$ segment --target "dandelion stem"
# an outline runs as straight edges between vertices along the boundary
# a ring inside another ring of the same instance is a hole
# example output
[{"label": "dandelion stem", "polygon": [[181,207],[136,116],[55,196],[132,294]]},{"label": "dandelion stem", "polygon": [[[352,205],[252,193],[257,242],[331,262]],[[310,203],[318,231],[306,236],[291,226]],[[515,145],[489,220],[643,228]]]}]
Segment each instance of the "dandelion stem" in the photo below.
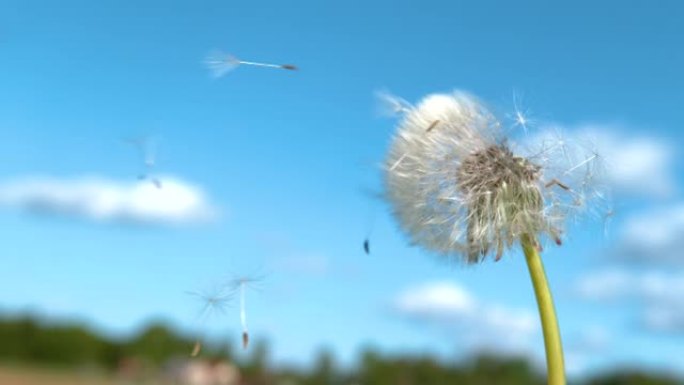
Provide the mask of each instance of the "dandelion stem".
[{"label": "dandelion stem", "polygon": [[543,264],[532,237],[528,235],[524,235],[521,240],[521,244],[524,252],[534,289],[541,320],[546,354],[548,382],[549,385],[566,385],[563,352],[559,328],[552,297],[544,269]]}]

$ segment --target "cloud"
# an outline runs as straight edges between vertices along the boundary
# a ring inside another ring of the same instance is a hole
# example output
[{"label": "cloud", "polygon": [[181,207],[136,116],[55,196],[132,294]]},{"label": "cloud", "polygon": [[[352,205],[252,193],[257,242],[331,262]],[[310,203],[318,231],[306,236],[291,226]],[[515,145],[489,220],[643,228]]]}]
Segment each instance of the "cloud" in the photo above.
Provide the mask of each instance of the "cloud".
[{"label": "cloud", "polygon": [[641,320],[641,326],[650,331],[672,333],[684,333],[684,272],[653,272],[639,273],[613,269],[591,273],[578,280],[575,288],[577,293],[584,299],[600,302],[621,302],[635,303],[639,309]]},{"label": "cloud", "polygon": [[483,303],[477,299],[461,286],[451,282],[431,282],[409,288],[395,298],[393,305],[396,312],[402,316],[420,323],[450,332],[457,328],[457,332],[449,335],[459,335],[473,348],[477,349],[495,347],[499,350],[510,351],[523,351],[528,349],[529,341],[539,330],[537,313],[519,309],[511,309],[503,306]]},{"label": "cloud", "polygon": [[84,177],[69,179],[64,179],[49,177],[28,177],[0,183],[0,207],[19,209],[35,213],[82,218],[98,222],[117,222],[147,224],[188,224],[205,222],[214,219],[218,212],[207,200],[202,190],[197,186],[173,177],[161,177],[162,187],[157,189],[150,181],[132,182],[115,181],[99,177]]},{"label": "cloud", "polygon": [[608,162],[607,167],[608,175],[612,183],[619,192],[637,195],[656,197],[663,197],[671,195],[674,191],[675,187],[673,167],[674,151],[672,147],[662,140],[646,136],[634,137],[618,133],[618,131],[599,126],[589,126],[582,129],[580,134],[595,141],[598,149],[604,155]]},{"label": "cloud", "polygon": [[611,334],[609,330],[599,325],[590,325],[579,332],[576,338],[572,339],[568,345],[568,349],[576,352],[593,353],[599,353],[605,351],[611,343]]},{"label": "cloud", "polygon": [[523,141],[523,148],[532,153],[554,149],[556,153],[549,157],[554,161],[560,161],[566,158],[580,158],[585,154],[597,153],[604,161],[605,179],[615,192],[622,195],[655,198],[671,197],[675,189],[674,167],[675,153],[673,147],[663,140],[654,137],[627,135],[624,131],[612,126],[591,124],[577,127],[565,127],[558,125],[551,125],[543,128],[536,134]]},{"label": "cloud", "polygon": [[625,261],[638,262],[654,264],[667,264],[684,265],[684,254],[682,250],[684,246],[684,202],[668,207],[664,207],[631,216],[625,222],[621,229],[617,246],[614,252],[615,256]]},{"label": "cloud", "polygon": [[600,325],[585,325],[583,329],[573,335],[568,339],[564,349],[566,370],[570,376],[579,377],[584,377],[590,370],[595,369],[601,358],[610,352],[613,341],[609,330]]}]

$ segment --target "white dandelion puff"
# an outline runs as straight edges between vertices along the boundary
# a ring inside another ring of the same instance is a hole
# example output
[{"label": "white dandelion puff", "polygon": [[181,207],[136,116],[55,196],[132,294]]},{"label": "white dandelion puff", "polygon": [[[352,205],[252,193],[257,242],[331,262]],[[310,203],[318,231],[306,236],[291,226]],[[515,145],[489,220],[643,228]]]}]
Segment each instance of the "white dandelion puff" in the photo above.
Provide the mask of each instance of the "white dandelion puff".
[{"label": "white dandelion puff", "polygon": [[[385,164],[386,194],[400,225],[412,242],[440,254],[465,256],[465,260],[470,263],[481,261],[490,254],[494,254],[497,261],[519,238],[530,235],[539,248],[538,236],[546,235],[560,245],[563,223],[568,215],[586,207],[590,199],[595,198],[594,183],[599,177],[598,154],[581,157],[581,153],[558,141],[529,157],[517,155],[501,133],[501,123],[480,101],[467,93],[456,92],[452,94],[439,94],[429,95],[415,107],[409,107],[393,139]],[[556,171],[550,161],[552,157],[561,157],[565,166]],[[519,113],[520,124],[527,123]]]},{"label": "white dandelion puff", "polygon": [[208,55],[204,62],[207,67],[210,71],[213,77],[218,78],[223,76],[241,65],[246,65],[259,67],[274,68],[289,70],[298,70],[296,66],[289,64],[276,64],[248,61],[242,60],[233,55],[219,51],[214,51]]}]

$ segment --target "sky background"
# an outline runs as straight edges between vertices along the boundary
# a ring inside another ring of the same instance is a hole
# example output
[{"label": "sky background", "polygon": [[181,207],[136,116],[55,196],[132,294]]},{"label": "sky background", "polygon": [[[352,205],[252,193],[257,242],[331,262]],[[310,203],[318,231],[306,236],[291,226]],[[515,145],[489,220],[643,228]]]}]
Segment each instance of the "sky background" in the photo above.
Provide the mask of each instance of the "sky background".
[{"label": "sky background", "polygon": [[[274,362],[308,363],[320,347],[330,347],[342,361],[350,364],[361,347],[374,346],[386,353],[430,353],[449,359],[482,350],[525,354],[542,363],[543,347],[534,298],[522,254],[511,252],[501,260],[467,268],[410,247],[390,216],[388,206],[374,196],[382,189],[381,164],[398,120],[379,115],[376,93],[385,89],[414,103],[430,93],[464,89],[484,99],[519,141],[527,137],[508,117],[518,109],[529,117],[528,136],[551,130],[570,138],[592,135],[608,163],[607,175],[614,188],[614,214],[607,225],[600,217],[570,226],[563,247],[547,246],[543,257],[555,296],[570,372],[577,375],[627,364],[670,371],[684,366],[684,207],[680,153],[683,144],[684,54],[680,47],[684,34],[684,6],[674,1],[591,2],[391,1],[362,2],[168,1],[4,1],[0,1],[0,256],[0,310],[6,314],[30,311],[53,320],[76,319],[113,335],[128,335],[154,319],[165,319],[180,328],[239,339],[240,324],[236,305],[223,316],[198,322],[199,302],[186,291],[203,291],[236,275],[262,277],[258,290],[247,292],[247,310],[251,336],[270,340]],[[242,66],[219,79],[213,78],[202,61],[216,48],[247,60],[297,64],[297,72]],[[157,145],[156,175],[163,183],[162,190],[136,178],[144,168],[139,152],[122,139],[149,136]],[[364,254],[361,242],[370,234],[371,254]]]}]

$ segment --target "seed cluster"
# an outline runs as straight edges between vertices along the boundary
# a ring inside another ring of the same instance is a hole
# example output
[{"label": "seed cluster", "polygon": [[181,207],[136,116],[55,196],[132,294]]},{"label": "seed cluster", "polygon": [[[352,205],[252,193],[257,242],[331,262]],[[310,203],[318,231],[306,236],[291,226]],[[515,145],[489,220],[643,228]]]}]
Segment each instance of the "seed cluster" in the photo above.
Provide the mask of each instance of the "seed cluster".
[{"label": "seed cluster", "polygon": [[476,262],[488,255],[492,241],[496,242],[496,260],[500,259],[504,250],[504,241],[508,246],[517,238],[527,232],[538,232],[545,226],[541,213],[543,204],[542,192],[538,189],[541,167],[521,157],[515,156],[509,148],[502,144],[492,146],[472,154],[464,159],[456,173],[457,182],[463,195],[467,197],[467,262]]},{"label": "seed cluster", "polygon": [[402,110],[404,117],[392,141],[385,164],[385,194],[401,227],[413,243],[444,256],[457,256],[469,263],[478,262],[493,254],[496,260],[500,259],[506,250],[523,236],[530,236],[541,248],[540,237],[547,236],[560,245],[561,226],[572,214],[587,210],[588,201],[593,198],[606,196],[594,189],[599,176],[598,157],[595,153],[587,156],[581,151],[569,148],[564,141],[546,142],[539,152],[523,156],[515,153],[500,133],[501,123],[481,102],[469,94],[458,92],[451,94],[437,94],[428,96],[416,106],[406,105]]}]

